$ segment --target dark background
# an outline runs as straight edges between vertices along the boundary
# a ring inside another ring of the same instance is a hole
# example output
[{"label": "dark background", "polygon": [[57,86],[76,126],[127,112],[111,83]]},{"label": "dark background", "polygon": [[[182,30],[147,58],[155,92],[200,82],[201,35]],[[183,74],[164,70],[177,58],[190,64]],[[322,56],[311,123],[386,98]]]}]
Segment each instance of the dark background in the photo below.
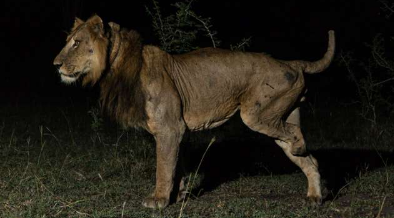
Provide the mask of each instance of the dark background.
[{"label": "dark background", "polygon": [[[67,86],[62,84],[52,64],[53,60],[64,44],[66,36],[76,16],[84,20],[97,13],[105,22],[114,21],[122,26],[139,31],[142,35],[146,44],[158,44],[151,25],[151,19],[146,12],[145,6],[152,7],[152,2],[140,0],[126,1],[122,0],[100,1],[81,0],[37,1],[6,0],[2,2],[0,19],[1,31],[1,65],[0,96],[2,104],[7,107],[18,106],[34,102],[43,103],[60,103],[69,97],[83,102],[87,96],[93,96],[98,92],[91,88],[83,89],[76,85]],[[296,59],[315,60],[321,58],[327,47],[327,31],[331,29],[335,30],[337,42],[337,51],[354,51],[358,53],[367,55],[366,43],[370,42],[377,33],[382,33],[387,37],[393,34],[393,29],[382,13],[380,1],[374,0],[367,0],[363,1],[355,0],[318,0],[310,1],[288,0],[265,1],[245,0],[212,1],[200,0],[194,3],[193,10],[198,14],[204,17],[211,17],[213,27],[218,33],[217,37],[223,42],[219,47],[228,48],[230,44],[236,44],[244,37],[252,37],[251,46],[246,50],[260,52],[265,52],[278,59]],[[351,99],[354,88],[347,78],[346,73],[334,63],[325,73],[308,77],[310,94],[318,93],[326,97],[337,99],[345,98],[343,93],[348,93]],[[171,14],[175,9],[170,5],[176,1],[159,1],[164,14]],[[200,47],[209,46],[206,40],[202,40]]]}]

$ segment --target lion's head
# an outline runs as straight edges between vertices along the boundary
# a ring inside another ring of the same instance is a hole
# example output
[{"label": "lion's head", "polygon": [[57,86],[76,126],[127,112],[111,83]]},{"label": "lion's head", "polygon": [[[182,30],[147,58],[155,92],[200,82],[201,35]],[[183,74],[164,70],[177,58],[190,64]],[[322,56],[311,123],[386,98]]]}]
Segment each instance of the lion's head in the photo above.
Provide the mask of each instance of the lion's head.
[{"label": "lion's head", "polygon": [[95,15],[85,22],[78,18],[75,21],[72,29],[66,40],[66,44],[64,47],[54,60],[54,65],[58,66],[58,70],[62,82],[68,84],[76,82],[78,79],[83,77],[83,85],[88,83],[95,84],[103,72],[106,68],[107,58],[107,49],[109,41],[105,35],[104,32],[103,22],[99,16]]}]

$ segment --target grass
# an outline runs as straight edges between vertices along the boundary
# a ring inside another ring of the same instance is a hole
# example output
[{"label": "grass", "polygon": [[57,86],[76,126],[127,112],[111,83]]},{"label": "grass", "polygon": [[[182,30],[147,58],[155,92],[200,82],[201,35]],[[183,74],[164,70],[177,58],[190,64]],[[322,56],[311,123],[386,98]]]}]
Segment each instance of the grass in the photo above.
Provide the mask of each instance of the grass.
[{"label": "grass", "polygon": [[[201,166],[202,183],[196,186],[195,195],[189,198],[185,207],[180,203],[172,204],[164,210],[152,210],[141,207],[141,200],[151,192],[154,184],[155,170],[154,148],[153,139],[144,133],[135,130],[125,131],[108,126],[98,133],[90,128],[91,120],[86,108],[64,110],[64,107],[51,106],[47,108],[21,108],[11,111],[1,111],[0,142],[0,217],[180,217],[200,217],[373,217],[394,217],[394,172],[392,148],[385,143],[370,145],[360,144],[364,140],[358,139],[352,140],[330,141],[339,136],[324,135],[325,130],[305,121],[310,130],[307,136],[312,151],[320,162],[322,175],[328,188],[326,200],[321,207],[311,207],[304,198],[306,194],[306,178],[283,154],[276,146],[270,144],[269,140],[249,132],[242,139],[233,132],[228,133],[229,141],[225,138],[214,143],[207,154]],[[187,154],[197,167],[208,143],[202,142],[201,148],[192,146]],[[232,128],[230,124],[216,131],[224,131]],[[99,142],[96,135],[100,134]],[[356,143],[361,145],[358,150]]]}]

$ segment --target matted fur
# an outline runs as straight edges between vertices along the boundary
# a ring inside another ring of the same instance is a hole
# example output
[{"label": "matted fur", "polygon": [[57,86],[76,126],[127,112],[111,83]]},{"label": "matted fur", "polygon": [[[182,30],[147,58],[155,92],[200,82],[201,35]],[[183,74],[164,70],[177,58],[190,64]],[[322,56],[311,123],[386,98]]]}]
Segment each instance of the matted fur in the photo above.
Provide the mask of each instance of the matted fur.
[{"label": "matted fur", "polygon": [[[286,61],[278,60],[261,53],[236,52],[220,49],[207,48],[180,55],[171,55],[154,46],[143,46],[138,32],[121,29],[116,23],[109,23],[109,28],[105,29],[101,18],[96,15],[84,22],[77,18],[68,39],[66,45],[55,59],[54,64],[58,66],[62,81],[66,83],[76,82],[81,77],[83,85],[99,83],[101,90],[100,99],[105,110],[120,123],[126,127],[140,126],[152,134],[156,141],[156,190],[142,202],[144,206],[152,208],[161,208],[168,205],[173,187],[179,148],[179,144],[186,129],[194,131],[216,127],[225,122],[238,110],[244,123],[253,130],[273,137],[285,153],[304,173],[308,180],[308,198],[313,202],[318,204],[322,201],[319,172],[316,159],[306,152],[306,147],[300,127],[300,118],[298,105],[305,91],[303,73],[318,73],[327,68],[333,59],[335,43],[334,32],[330,30],[328,48],[323,58],[315,62],[301,61]],[[179,196],[183,196],[181,190]]]}]

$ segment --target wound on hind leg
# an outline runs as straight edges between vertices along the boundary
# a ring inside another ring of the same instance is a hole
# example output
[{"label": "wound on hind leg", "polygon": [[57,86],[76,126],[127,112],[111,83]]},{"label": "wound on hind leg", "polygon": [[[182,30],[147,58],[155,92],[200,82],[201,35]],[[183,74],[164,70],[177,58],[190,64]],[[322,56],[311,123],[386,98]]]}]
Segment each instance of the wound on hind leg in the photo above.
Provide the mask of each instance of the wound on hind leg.
[{"label": "wound on hind leg", "polygon": [[288,123],[286,123],[286,128],[289,139],[288,143],[289,142],[291,146],[290,151],[293,155],[297,156],[301,156],[306,154],[306,144],[303,135],[302,135],[300,127],[296,125]]}]

